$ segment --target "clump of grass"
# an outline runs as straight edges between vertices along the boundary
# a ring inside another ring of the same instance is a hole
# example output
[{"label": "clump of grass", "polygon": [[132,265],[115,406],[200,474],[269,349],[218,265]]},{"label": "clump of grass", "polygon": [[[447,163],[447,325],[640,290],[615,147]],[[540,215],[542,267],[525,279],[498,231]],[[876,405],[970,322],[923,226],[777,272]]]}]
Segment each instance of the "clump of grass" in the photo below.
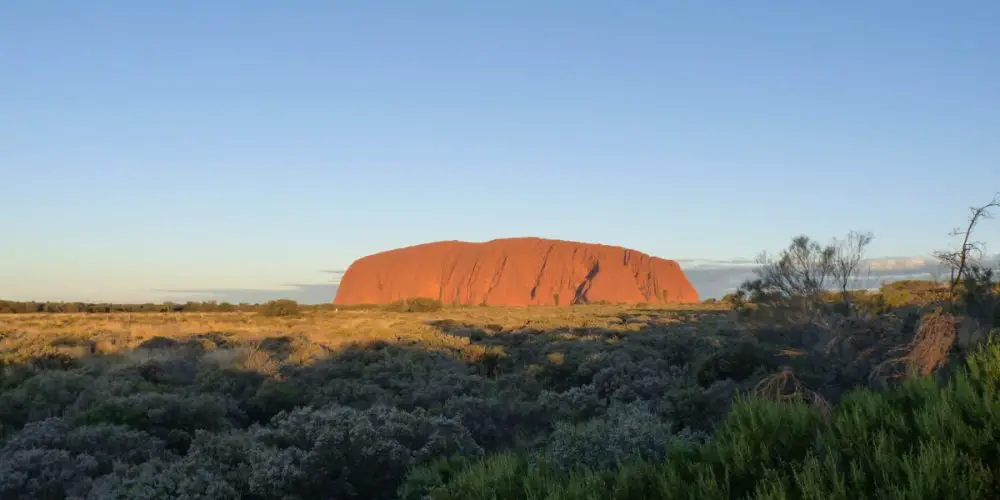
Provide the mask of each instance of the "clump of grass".
[{"label": "clump of grass", "polygon": [[808,403],[817,413],[825,418],[829,418],[832,412],[832,404],[819,393],[808,388],[797,377],[791,367],[785,365],[780,371],[761,380],[754,388],[754,394],[775,401],[795,402],[800,401]]}]

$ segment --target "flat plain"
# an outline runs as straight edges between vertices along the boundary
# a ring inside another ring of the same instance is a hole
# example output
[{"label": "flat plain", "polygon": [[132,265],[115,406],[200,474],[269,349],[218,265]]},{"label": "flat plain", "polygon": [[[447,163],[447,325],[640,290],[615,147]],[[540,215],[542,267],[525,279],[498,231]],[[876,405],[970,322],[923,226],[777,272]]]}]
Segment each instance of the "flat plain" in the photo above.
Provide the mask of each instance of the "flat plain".
[{"label": "flat plain", "polygon": [[[1000,347],[962,333],[962,318],[929,306],[825,317],[821,324],[754,322],[726,304],[682,306],[453,307],[424,312],[400,312],[388,307],[349,309],[304,306],[275,317],[258,312],[41,313],[0,315],[0,498],[221,498],[226,499],[389,498],[520,498],[537,489],[542,498],[803,498],[803,492],[818,491],[822,498],[852,498],[856,491],[909,492],[928,499],[953,491],[965,498],[983,498],[996,489],[980,432],[1000,431],[1000,418],[981,415],[966,425],[960,414],[1000,402],[994,383],[1000,370]],[[929,376],[966,354],[977,378],[942,387]],[[819,462],[813,450],[851,449],[854,454]],[[891,440],[874,460],[865,459],[875,438]],[[972,481],[949,482],[940,471],[957,469]],[[948,410],[948,428],[925,427]],[[855,467],[869,475],[839,476],[842,467]],[[773,497],[761,487],[793,495]],[[939,448],[913,447],[922,441]]]},{"label": "flat plain", "polygon": [[314,361],[349,346],[374,342],[392,342],[460,352],[477,351],[473,333],[478,330],[489,336],[528,332],[545,333],[544,339],[586,330],[614,336],[630,333],[667,332],[689,332],[696,328],[718,329],[729,323],[726,306],[706,305],[641,307],[618,305],[593,305],[569,307],[458,307],[429,312],[392,312],[376,308],[355,310],[326,307],[307,309],[294,316],[270,317],[254,312],[221,312],[70,314],[20,314],[0,316],[0,359],[10,363],[34,359],[47,354],[78,358],[88,354],[119,354],[136,351],[144,352],[197,342],[206,348],[216,341],[218,347],[234,349],[257,345],[294,344],[306,357],[286,360],[290,363],[308,360]]}]

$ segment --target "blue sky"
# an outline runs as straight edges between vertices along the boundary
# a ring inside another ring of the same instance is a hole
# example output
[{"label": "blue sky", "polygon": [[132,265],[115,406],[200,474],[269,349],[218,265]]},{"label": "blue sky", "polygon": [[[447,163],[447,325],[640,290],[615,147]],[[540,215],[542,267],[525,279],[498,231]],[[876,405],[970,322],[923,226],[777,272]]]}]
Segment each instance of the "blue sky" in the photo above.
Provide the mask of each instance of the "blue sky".
[{"label": "blue sky", "polygon": [[[969,205],[987,201],[1000,186],[1000,7],[996,1],[688,2],[633,1],[385,2],[257,1],[87,2],[19,0],[0,3],[0,208],[6,217],[0,235],[0,298],[133,301],[211,297],[198,291],[222,290],[221,298],[331,292],[330,275],[361,256],[390,248],[441,239],[481,240],[526,235],[618,244],[670,259],[735,259],[782,248],[797,233],[825,240],[853,229],[873,231],[875,256],[916,256],[953,244],[947,231],[964,221]],[[981,238],[1000,249],[1000,220],[982,226]]]}]

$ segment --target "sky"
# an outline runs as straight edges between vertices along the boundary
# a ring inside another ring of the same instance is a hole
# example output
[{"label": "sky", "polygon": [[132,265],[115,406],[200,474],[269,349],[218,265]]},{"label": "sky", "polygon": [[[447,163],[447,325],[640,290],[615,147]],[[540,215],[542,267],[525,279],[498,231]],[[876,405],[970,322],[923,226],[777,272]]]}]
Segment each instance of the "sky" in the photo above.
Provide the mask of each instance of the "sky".
[{"label": "sky", "polygon": [[[969,205],[986,203],[1000,185],[1000,1],[693,2],[560,0],[367,2],[229,0],[152,2],[10,1],[0,3],[0,298],[19,300],[153,301],[190,299],[255,300],[286,296],[317,303],[332,299],[338,274],[362,255],[434,240],[483,241],[501,237],[534,236],[619,245],[682,262],[698,288],[706,269],[745,272],[738,262],[785,246],[798,233],[825,241],[854,229],[875,233],[869,254],[876,257],[919,257],[957,244],[948,231],[966,220]],[[982,224],[978,238],[1000,250],[1000,220]]]}]

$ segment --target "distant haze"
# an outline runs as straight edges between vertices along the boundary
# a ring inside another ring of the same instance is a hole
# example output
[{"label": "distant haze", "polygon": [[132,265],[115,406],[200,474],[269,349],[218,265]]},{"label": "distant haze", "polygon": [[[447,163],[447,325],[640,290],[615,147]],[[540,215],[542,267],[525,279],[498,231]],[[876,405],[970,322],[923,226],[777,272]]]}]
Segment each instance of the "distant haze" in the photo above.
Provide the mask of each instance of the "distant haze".
[{"label": "distant haze", "polygon": [[321,304],[331,302],[335,296],[338,288],[338,284],[298,284],[283,287],[279,289],[227,289],[169,290],[165,291],[171,296],[177,296],[176,301],[190,300],[197,301],[215,300],[221,302],[239,303],[243,302],[252,303],[258,303],[276,299],[291,299],[303,304]]},{"label": "distant haze", "polygon": [[[318,283],[287,284],[271,288],[230,288],[154,289],[130,296],[103,297],[99,296],[19,296],[15,294],[2,295],[0,299],[48,301],[119,302],[125,303],[206,301],[258,303],[281,298],[293,299],[303,304],[319,304],[330,303],[336,295],[343,270],[320,270],[317,275],[332,276]],[[742,282],[755,277],[753,270],[758,266],[754,261],[747,259],[713,260],[693,259],[677,259],[686,275],[698,292],[701,299],[718,298],[737,289]],[[864,263],[858,281],[852,284],[852,289],[877,289],[883,282],[913,279],[941,279],[947,277],[947,271],[931,257],[884,257],[870,259]],[[982,263],[993,268],[1000,268],[1000,254],[984,259]]]},{"label": "distant haze", "polygon": [[[744,281],[755,277],[753,270],[758,266],[754,261],[746,259],[734,259],[726,261],[711,261],[691,259],[683,259],[678,261],[702,299],[717,298],[735,290]],[[335,297],[338,284],[292,284],[279,290],[253,289],[173,290],[169,292],[186,294],[192,300],[215,300],[233,302],[258,302],[279,298],[293,299],[305,304],[329,303]],[[858,280],[852,284],[852,288],[859,289],[878,288],[883,282],[913,279],[938,279],[947,277],[947,272],[931,257],[886,257],[870,259],[864,263]],[[984,264],[994,267],[1000,266],[1000,256],[994,256],[984,260]]]}]

